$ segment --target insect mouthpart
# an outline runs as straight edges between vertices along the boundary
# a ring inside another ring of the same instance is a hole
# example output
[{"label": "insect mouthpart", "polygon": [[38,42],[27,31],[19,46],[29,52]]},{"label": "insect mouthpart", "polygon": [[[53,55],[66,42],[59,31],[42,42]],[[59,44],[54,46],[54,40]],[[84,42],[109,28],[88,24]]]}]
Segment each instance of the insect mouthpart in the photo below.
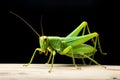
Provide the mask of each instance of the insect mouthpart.
[{"label": "insect mouthpart", "polygon": [[48,50],[43,50],[39,53],[42,54],[42,53],[45,54],[46,57],[48,54]]},{"label": "insect mouthpart", "polygon": [[45,56],[49,55],[48,54],[48,50],[47,50],[44,52]]}]

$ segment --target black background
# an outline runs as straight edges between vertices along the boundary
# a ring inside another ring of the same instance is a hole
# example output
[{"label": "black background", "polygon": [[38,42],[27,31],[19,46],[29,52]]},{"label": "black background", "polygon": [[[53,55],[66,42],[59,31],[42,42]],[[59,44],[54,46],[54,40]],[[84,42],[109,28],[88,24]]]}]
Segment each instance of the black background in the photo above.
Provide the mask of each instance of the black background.
[{"label": "black background", "polygon": [[[97,0],[9,0],[7,1],[6,2],[6,6],[1,13],[3,13],[1,16],[1,22],[2,26],[1,24],[1,46],[0,59],[0,63],[25,63],[29,62],[30,59],[35,48],[39,47],[38,38],[38,36],[23,22],[20,19],[13,15],[8,12],[12,11],[18,14],[31,24],[36,30],[39,34],[41,34],[40,21],[41,15],[43,15],[43,25],[44,35],[49,36],[65,36],[71,32],[73,30],[83,21],[87,21],[91,32],[98,32],[100,36],[101,45],[104,52],[108,53],[107,57],[97,53],[95,56],[95,60],[102,64],[115,65],[119,65],[120,63],[120,58],[119,53],[120,55],[119,46],[119,8],[117,2],[113,1]],[[62,56],[58,54],[57,54],[55,58],[55,63],[72,63],[72,59],[66,56]],[[38,55],[38,51],[33,62],[36,63],[44,63],[47,61],[48,57],[47,58],[44,54]],[[76,59],[77,63],[81,64],[81,60]]]}]

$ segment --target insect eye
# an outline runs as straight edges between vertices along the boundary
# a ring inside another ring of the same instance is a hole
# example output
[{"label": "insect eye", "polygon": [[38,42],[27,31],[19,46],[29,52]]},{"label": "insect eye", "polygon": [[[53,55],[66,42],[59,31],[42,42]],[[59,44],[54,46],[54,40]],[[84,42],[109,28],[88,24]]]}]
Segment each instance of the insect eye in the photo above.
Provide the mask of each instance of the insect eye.
[{"label": "insect eye", "polygon": [[47,41],[47,38],[44,38],[44,41]]}]

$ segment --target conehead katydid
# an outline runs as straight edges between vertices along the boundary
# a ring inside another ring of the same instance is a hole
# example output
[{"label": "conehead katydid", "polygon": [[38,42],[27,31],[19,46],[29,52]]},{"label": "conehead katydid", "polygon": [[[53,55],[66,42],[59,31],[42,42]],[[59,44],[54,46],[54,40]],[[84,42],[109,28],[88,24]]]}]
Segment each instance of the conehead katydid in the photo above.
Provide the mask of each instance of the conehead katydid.
[{"label": "conehead katydid", "polygon": [[[96,52],[97,50],[97,45],[101,54],[106,55],[106,53],[103,53],[101,47],[99,39],[99,34],[96,32],[91,33],[89,27],[88,28],[88,23],[85,21],[82,22],[78,27],[65,37],[49,36],[40,36],[34,28],[30,25],[21,17],[15,13],[11,11],[9,12],[13,14],[16,16],[26,23],[39,37],[39,40],[40,48],[36,48],[35,51],[34,51],[29,63],[25,65],[27,66],[32,63],[34,57],[36,53],[36,51],[40,51],[38,52],[43,53],[47,55],[49,51],[50,55],[49,58],[47,62],[48,63],[50,63],[51,60],[51,65],[49,71],[50,73],[52,70],[54,62],[54,58],[56,54],[56,53],[60,53],[59,54],[68,56],[72,58],[73,64],[76,68],[78,68],[75,62],[75,58],[81,58],[84,64],[85,64],[84,58],[88,58],[91,62],[93,62],[98,65],[100,65],[99,63],[92,58]],[[86,43],[87,42],[90,40],[92,40],[93,46]],[[81,36],[78,36],[78,34],[82,31],[83,31]],[[85,31],[87,28],[88,34],[85,34]]]}]

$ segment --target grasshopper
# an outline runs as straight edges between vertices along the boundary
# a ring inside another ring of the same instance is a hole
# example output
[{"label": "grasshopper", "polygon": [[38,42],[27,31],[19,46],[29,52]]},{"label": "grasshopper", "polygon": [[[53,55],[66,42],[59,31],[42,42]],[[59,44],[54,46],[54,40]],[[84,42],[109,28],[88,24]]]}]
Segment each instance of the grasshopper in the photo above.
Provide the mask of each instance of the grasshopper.
[{"label": "grasshopper", "polygon": [[[40,48],[36,48],[35,51],[34,51],[29,63],[24,66],[27,66],[32,63],[34,57],[37,51],[38,51],[41,53],[39,54],[44,53],[46,56],[48,53],[49,52],[50,53],[49,58],[47,62],[48,63],[50,63],[51,60],[51,65],[49,71],[50,72],[52,71],[54,62],[54,58],[57,52],[58,53],[62,55],[65,55],[72,58],[73,64],[77,69],[78,69],[78,68],[75,62],[75,58],[81,58],[84,64],[86,64],[84,60],[86,58],[87,58],[92,62],[93,62],[97,65],[101,65],[98,62],[93,59],[94,56],[97,51],[97,44],[99,49],[99,50],[101,54],[106,55],[106,53],[103,53],[101,47],[99,38],[99,34],[96,32],[91,33],[89,27],[88,28],[88,23],[85,21],[82,22],[78,27],[65,37],[51,36],[40,36],[34,28],[26,21],[21,17],[15,13],[11,11],[9,12],[13,14],[16,16],[26,23],[39,37],[39,40]],[[87,42],[90,40],[92,40],[93,46],[86,43]],[[80,36],[77,35],[82,31],[82,35]],[[85,31],[87,28],[88,34],[85,34]]]}]

